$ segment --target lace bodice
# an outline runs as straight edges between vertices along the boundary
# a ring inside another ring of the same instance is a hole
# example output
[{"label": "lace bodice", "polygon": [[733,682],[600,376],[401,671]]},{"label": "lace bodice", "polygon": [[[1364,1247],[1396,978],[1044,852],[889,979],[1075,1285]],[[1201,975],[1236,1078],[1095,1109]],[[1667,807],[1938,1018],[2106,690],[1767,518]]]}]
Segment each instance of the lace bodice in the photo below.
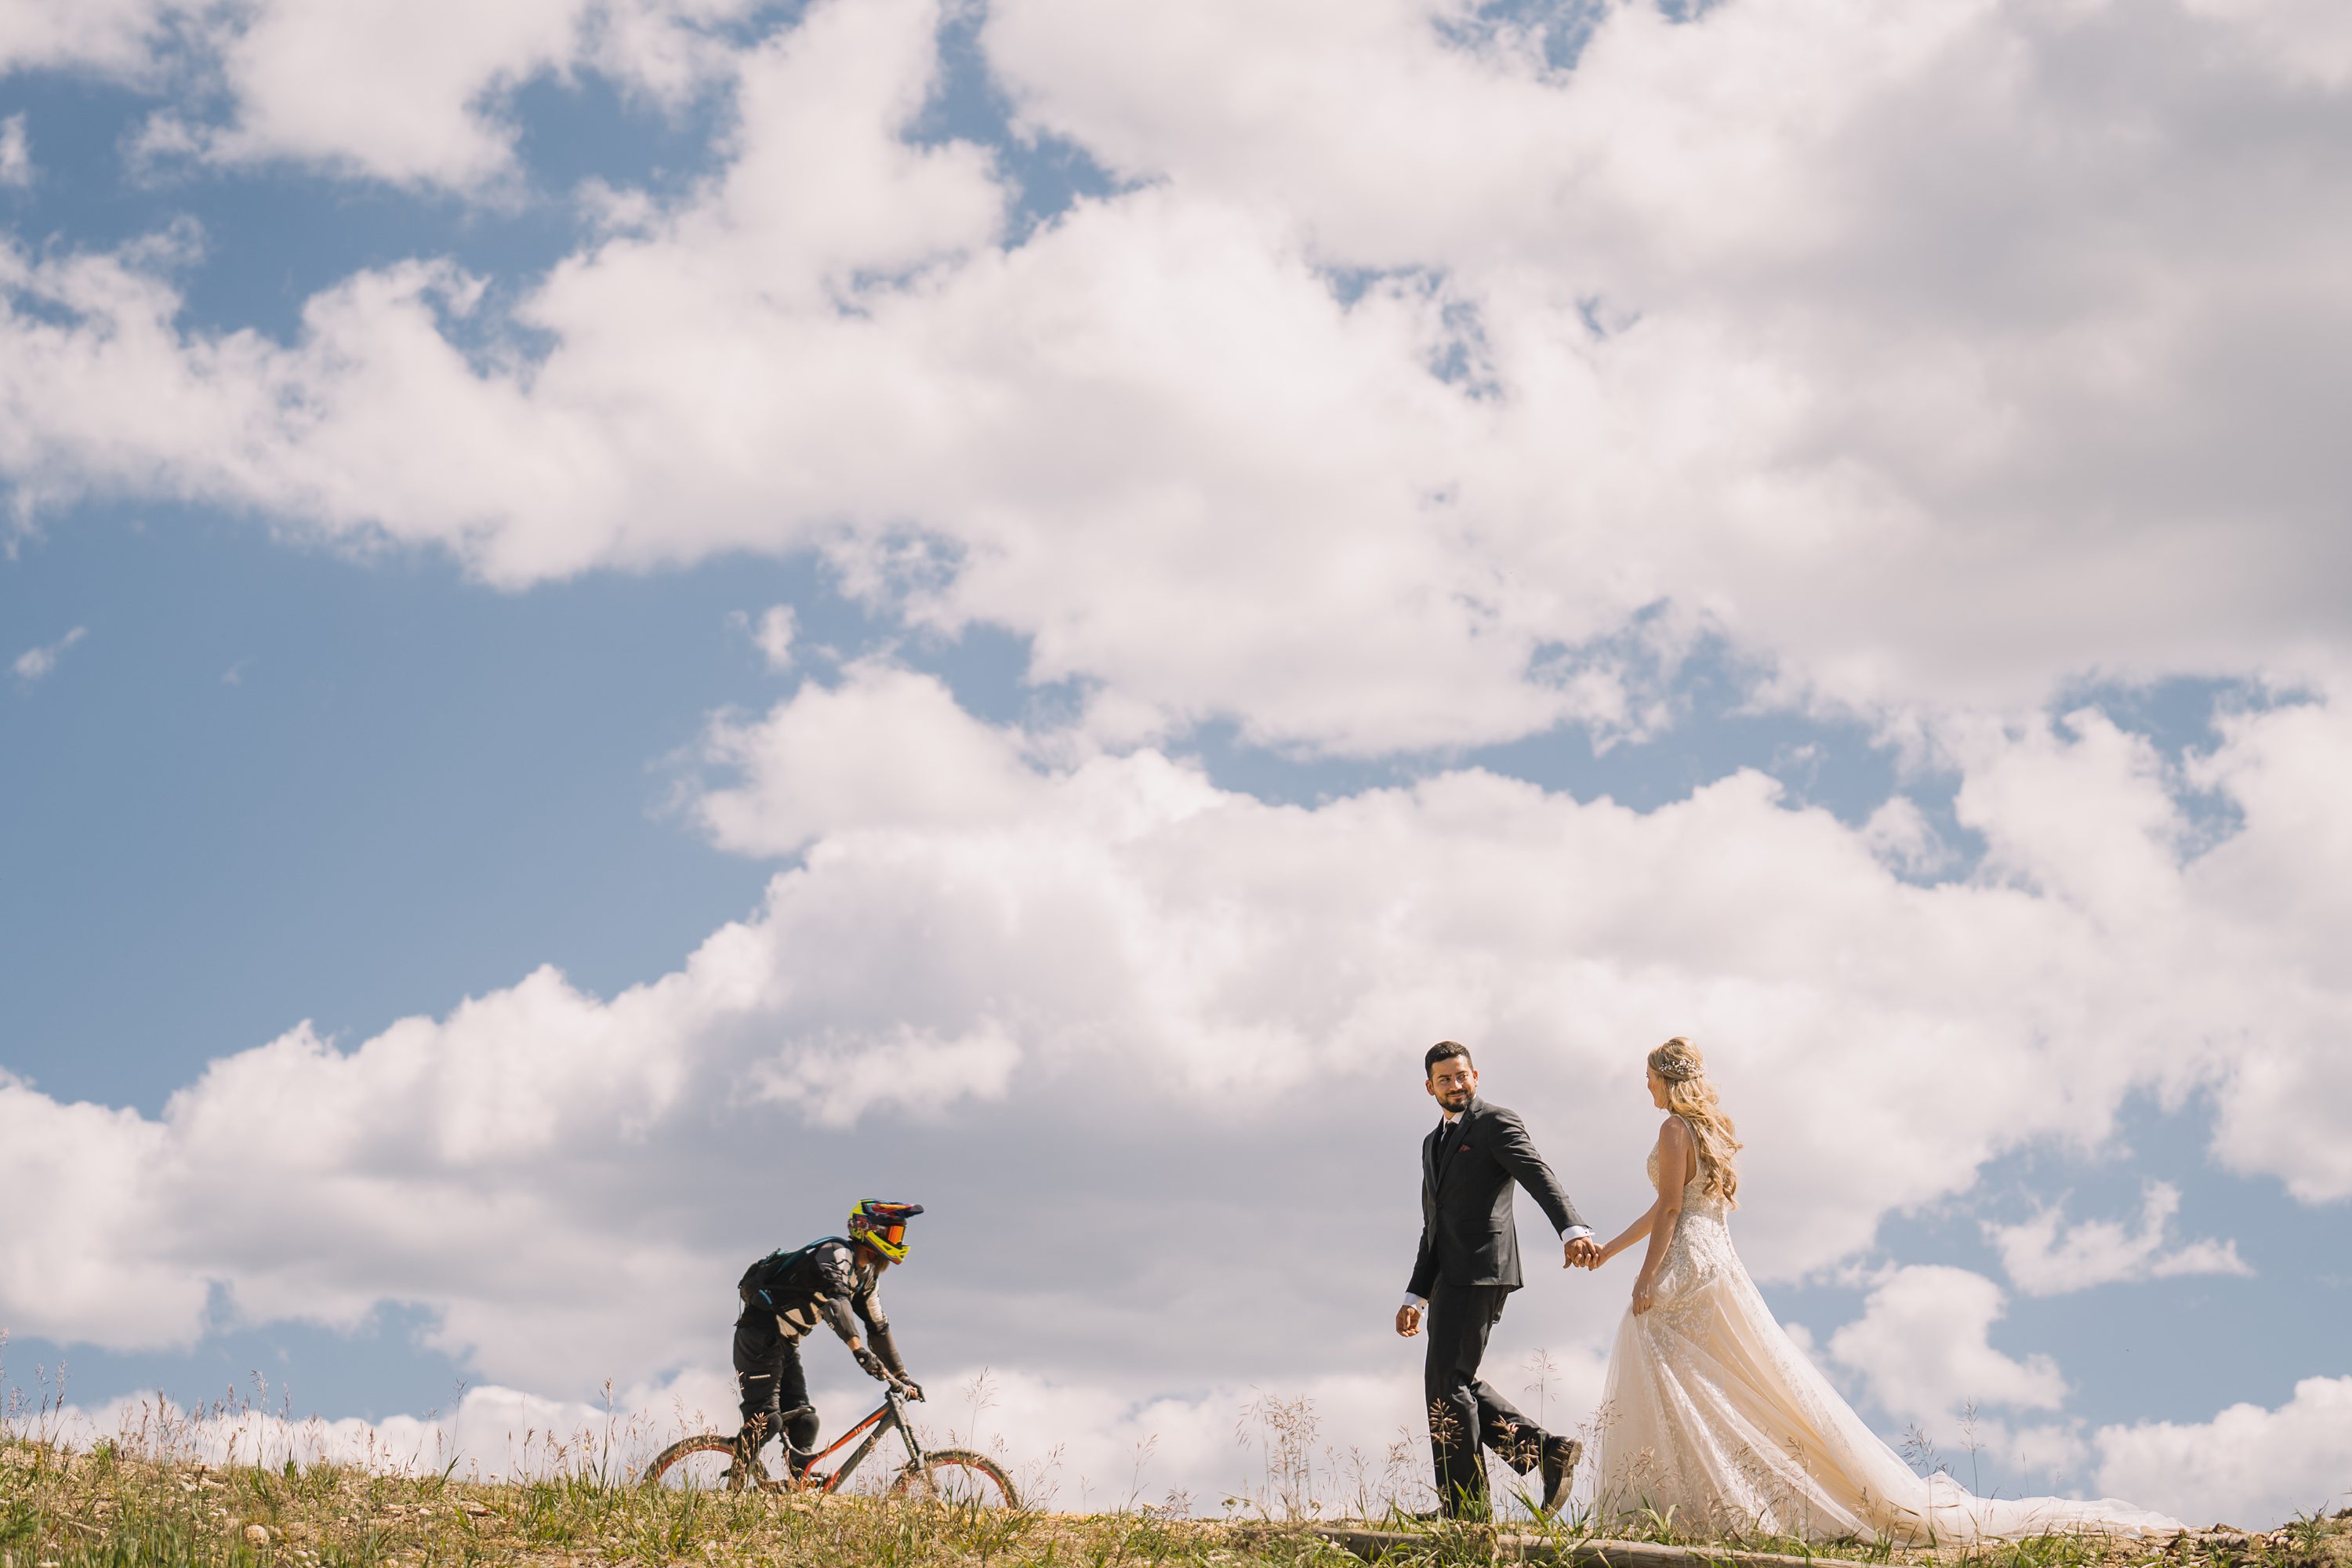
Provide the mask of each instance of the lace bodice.
[{"label": "lace bodice", "polygon": [[[1699,1304],[1694,1297],[1697,1288],[1739,1268],[1727,1226],[1728,1205],[1721,1194],[1709,1189],[1702,1167],[1683,1188],[1681,1213],[1661,1264],[1656,1282],[1659,1310],[1674,1319],[1677,1310],[1696,1310]],[[1659,1181],[1659,1155],[1654,1145],[1648,1157],[1647,1173],[1654,1189]]]}]

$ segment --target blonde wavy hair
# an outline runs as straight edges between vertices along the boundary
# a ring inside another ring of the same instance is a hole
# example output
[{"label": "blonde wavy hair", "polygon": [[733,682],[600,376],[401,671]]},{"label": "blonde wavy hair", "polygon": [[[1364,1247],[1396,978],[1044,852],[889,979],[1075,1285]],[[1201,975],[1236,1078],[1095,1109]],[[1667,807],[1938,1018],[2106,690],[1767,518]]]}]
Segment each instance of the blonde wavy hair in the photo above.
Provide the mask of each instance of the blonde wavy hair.
[{"label": "blonde wavy hair", "polygon": [[1706,1076],[1702,1052],[1687,1039],[1677,1036],[1648,1053],[1647,1066],[1665,1082],[1668,1110],[1683,1119],[1693,1133],[1706,1189],[1719,1194],[1728,1205],[1736,1207],[1738,1181],[1734,1157],[1742,1145],[1737,1138],[1733,1121],[1719,1107],[1717,1090]]}]

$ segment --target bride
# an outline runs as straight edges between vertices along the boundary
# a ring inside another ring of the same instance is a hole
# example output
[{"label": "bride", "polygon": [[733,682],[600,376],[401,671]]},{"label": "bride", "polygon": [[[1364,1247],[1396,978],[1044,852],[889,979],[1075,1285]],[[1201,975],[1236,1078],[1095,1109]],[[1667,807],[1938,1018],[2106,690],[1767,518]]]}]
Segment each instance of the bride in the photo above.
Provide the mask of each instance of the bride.
[{"label": "bride", "polygon": [[1604,1247],[1593,1268],[1646,1240],[1647,1246],[1606,1374],[1597,1511],[1602,1520],[1652,1509],[1680,1531],[1705,1535],[1762,1533],[1821,1541],[1852,1536],[1909,1542],[2069,1531],[2175,1531],[2179,1522],[2114,1500],[1979,1499],[1941,1473],[1923,1479],[1869,1429],[1777,1323],[1735,1251],[1726,1221],[1738,1188],[1734,1124],[1720,1110],[1698,1048],[1678,1037],[1648,1054],[1648,1083],[1654,1104],[1668,1112],[1649,1163],[1656,1203]]}]

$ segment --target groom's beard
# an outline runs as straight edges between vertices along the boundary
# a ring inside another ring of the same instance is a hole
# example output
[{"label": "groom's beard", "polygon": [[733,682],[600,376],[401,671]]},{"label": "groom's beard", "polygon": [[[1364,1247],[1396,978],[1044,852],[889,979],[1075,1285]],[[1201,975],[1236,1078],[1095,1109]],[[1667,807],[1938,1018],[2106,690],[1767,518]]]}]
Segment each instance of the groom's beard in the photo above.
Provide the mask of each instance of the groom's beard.
[{"label": "groom's beard", "polygon": [[1473,1090],[1464,1089],[1441,1094],[1437,1097],[1442,1109],[1449,1113],[1458,1113],[1465,1109],[1473,1096]]}]

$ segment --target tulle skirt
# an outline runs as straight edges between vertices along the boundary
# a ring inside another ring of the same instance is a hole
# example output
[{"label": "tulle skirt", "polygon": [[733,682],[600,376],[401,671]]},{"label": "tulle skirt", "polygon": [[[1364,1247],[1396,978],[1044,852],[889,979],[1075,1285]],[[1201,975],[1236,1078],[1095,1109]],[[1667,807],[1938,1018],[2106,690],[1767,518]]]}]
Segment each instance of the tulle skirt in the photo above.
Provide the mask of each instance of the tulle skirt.
[{"label": "tulle skirt", "polygon": [[1860,1419],[1774,1319],[1734,1252],[1721,1212],[1704,1203],[1685,1215],[1659,1274],[1657,1302],[1647,1314],[1626,1313],[1617,1334],[1602,1404],[1596,1505],[1604,1522],[1654,1513],[1682,1533],[1704,1538],[1764,1533],[1822,1542],[1853,1537],[1909,1544],[2065,1532],[2170,1533],[2179,1522],[2113,1500],[1979,1499],[1942,1473],[1922,1479]]}]

